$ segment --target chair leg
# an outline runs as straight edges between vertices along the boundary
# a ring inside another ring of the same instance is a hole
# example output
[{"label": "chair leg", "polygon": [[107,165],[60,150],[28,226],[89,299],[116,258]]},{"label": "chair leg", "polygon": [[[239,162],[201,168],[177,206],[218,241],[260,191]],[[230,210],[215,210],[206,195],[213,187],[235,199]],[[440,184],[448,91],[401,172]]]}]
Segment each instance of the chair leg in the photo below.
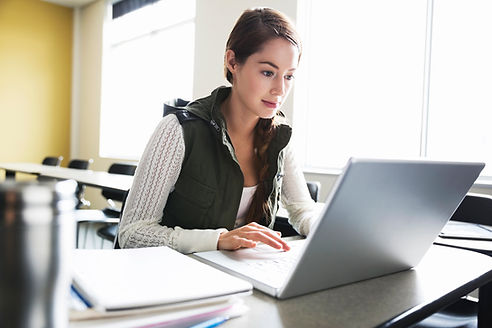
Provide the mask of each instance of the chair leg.
[{"label": "chair leg", "polygon": [[89,223],[86,223],[85,226],[84,241],[84,248],[83,246],[84,250],[87,246],[87,238],[89,227]]},{"label": "chair leg", "polygon": [[79,237],[80,225],[77,221],[76,226],[76,233],[75,248],[80,248],[78,247],[79,245]]}]

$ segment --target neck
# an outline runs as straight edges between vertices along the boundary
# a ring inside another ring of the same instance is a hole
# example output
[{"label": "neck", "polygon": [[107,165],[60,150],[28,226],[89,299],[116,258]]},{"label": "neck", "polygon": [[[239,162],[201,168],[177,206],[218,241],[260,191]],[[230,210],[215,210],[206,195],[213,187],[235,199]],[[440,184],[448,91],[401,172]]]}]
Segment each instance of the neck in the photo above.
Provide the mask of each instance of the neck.
[{"label": "neck", "polygon": [[227,99],[222,103],[221,110],[224,117],[226,121],[228,133],[232,134],[246,138],[254,136],[254,129],[260,117],[253,115],[249,111],[244,108],[232,88],[231,93]]}]

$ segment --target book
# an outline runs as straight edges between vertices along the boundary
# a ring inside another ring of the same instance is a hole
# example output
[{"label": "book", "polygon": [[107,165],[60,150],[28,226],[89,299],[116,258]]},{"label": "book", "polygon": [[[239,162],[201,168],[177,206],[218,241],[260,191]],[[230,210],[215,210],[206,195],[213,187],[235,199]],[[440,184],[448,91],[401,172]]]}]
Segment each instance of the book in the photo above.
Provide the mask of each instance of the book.
[{"label": "book", "polygon": [[121,314],[125,311],[148,311],[152,309],[163,310],[166,306],[170,309],[190,305],[209,304],[213,302],[223,300],[233,295],[251,294],[252,287],[250,283],[211,267],[167,247],[152,247],[149,248],[105,250],[75,249],[72,263],[73,275],[72,284],[75,292],[91,310],[108,315],[112,312]]}]

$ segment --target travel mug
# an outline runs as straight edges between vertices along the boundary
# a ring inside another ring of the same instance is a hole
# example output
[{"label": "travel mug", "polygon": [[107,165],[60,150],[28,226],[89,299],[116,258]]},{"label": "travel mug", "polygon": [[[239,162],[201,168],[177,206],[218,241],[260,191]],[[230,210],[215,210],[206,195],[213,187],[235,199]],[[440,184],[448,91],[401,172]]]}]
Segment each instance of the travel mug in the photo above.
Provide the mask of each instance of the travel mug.
[{"label": "travel mug", "polygon": [[23,182],[7,181],[0,184],[0,327],[40,328],[45,327],[68,327],[69,296],[71,279],[70,258],[74,247],[75,225],[73,216],[76,203],[75,192],[77,183],[71,180],[59,182]]}]

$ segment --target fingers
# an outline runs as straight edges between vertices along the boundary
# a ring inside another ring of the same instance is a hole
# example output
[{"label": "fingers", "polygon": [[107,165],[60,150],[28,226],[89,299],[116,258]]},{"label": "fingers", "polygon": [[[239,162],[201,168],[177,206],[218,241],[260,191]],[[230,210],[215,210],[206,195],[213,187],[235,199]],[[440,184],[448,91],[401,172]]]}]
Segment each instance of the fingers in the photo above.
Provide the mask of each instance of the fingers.
[{"label": "fingers", "polygon": [[217,249],[228,250],[236,250],[242,248],[251,248],[255,247],[257,243],[251,240],[244,238],[238,236],[230,233],[234,231],[223,233],[219,236],[218,244],[217,245]]},{"label": "fingers", "polygon": [[257,223],[253,222],[241,228],[245,230],[250,230],[246,233],[248,238],[255,241],[262,242],[274,248],[279,249],[289,250],[290,248],[286,242],[281,239],[281,233],[270,229]]},{"label": "fingers", "polygon": [[260,242],[261,242],[272,247],[276,249],[282,249],[284,243],[277,234],[274,238],[274,234],[266,232],[258,231],[252,231],[250,232],[246,232],[242,235],[246,238],[253,241]]},{"label": "fingers", "polygon": [[281,233],[270,229],[256,223],[250,223],[250,224],[228,232],[222,233],[219,237],[218,246],[217,244],[218,249],[222,249],[235,250],[241,248],[248,248],[255,247],[258,242],[261,242],[274,248],[277,249],[289,250],[290,248],[286,242],[281,239]]}]

